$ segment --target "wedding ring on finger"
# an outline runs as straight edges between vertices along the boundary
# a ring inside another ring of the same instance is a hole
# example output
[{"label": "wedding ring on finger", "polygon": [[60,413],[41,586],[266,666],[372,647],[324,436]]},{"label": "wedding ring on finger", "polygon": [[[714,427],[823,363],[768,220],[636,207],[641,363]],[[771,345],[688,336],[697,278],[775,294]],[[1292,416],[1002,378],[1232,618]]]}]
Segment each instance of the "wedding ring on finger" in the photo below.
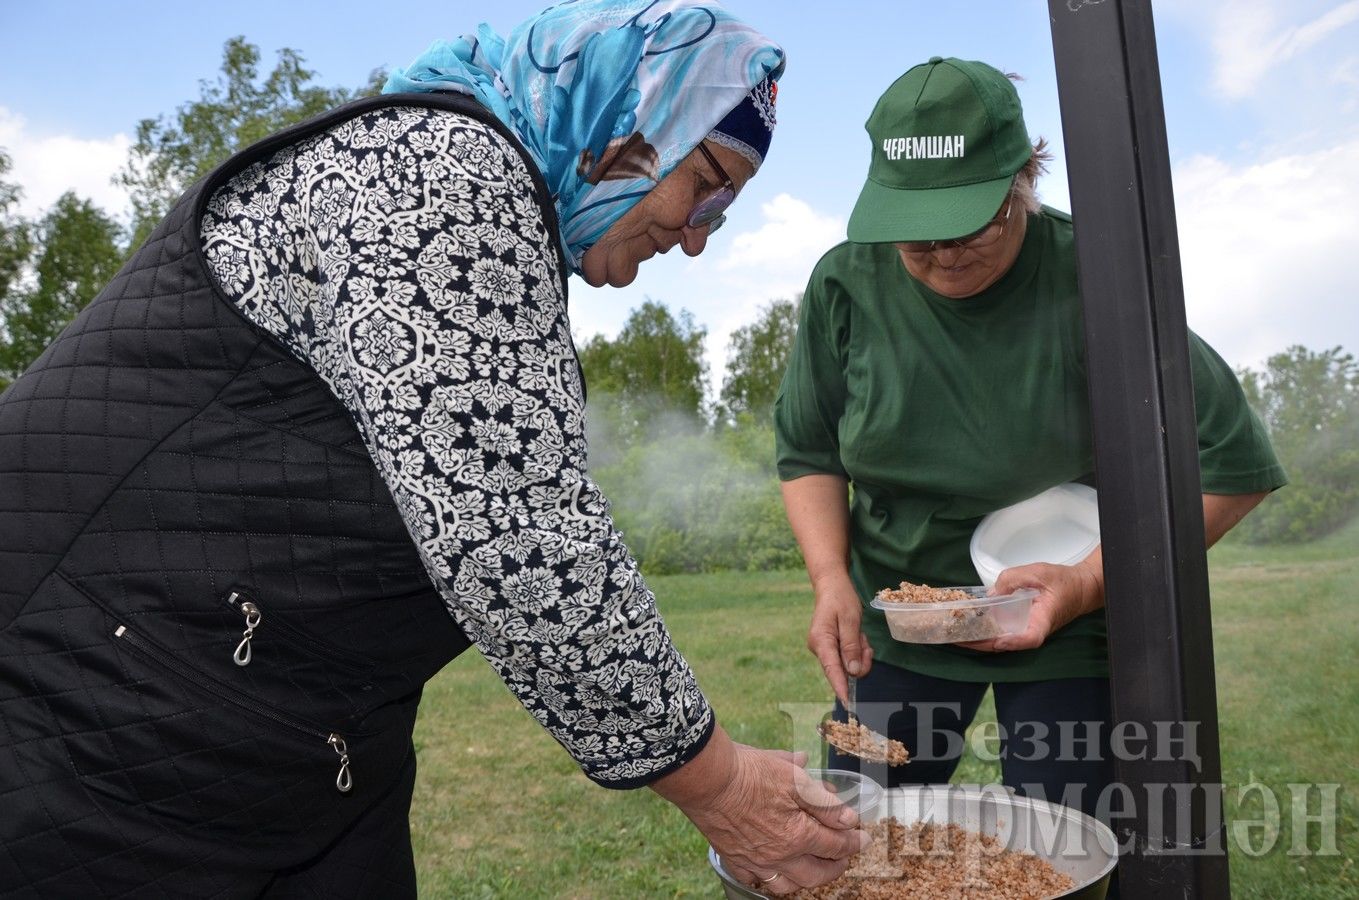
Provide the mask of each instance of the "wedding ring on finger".
[{"label": "wedding ring on finger", "polygon": [[760,884],[765,885],[771,884],[772,882],[776,880],[780,877],[781,873],[776,872],[767,878],[761,879]]}]

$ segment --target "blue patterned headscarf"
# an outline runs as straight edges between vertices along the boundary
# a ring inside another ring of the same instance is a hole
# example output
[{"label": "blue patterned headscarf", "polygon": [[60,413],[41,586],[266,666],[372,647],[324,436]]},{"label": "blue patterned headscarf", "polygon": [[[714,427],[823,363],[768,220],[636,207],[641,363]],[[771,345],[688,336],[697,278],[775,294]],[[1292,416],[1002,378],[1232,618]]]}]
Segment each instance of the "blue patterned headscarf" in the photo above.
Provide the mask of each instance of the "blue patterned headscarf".
[{"label": "blue patterned headscarf", "polygon": [[506,40],[486,25],[454,41],[438,41],[405,69],[392,72],[383,92],[451,90],[472,94],[515,133],[536,163],[554,197],[568,260],[577,273],[584,253],[760,84],[770,87],[783,70],[783,49],[712,2],[693,0],[568,0],[518,25]]}]

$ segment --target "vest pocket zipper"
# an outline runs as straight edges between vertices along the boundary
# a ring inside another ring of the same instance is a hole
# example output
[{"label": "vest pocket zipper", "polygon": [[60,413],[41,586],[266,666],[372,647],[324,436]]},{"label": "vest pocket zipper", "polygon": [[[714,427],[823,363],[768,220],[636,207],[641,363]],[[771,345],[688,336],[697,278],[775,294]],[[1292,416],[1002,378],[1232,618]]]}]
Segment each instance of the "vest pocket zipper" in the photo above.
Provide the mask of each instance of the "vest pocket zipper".
[{"label": "vest pocket zipper", "polygon": [[[240,602],[238,607],[245,618],[245,628],[242,639],[238,645],[233,655],[233,660],[236,665],[243,667],[249,664],[252,659],[252,652],[251,643],[256,627],[262,622],[262,614],[257,605],[250,601],[245,600]],[[238,597],[233,592],[232,598]]]},{"label": "vest pocket zipper", "polygon": [[[113,634],[135,652],[147,660],[176,674],[183,681],[233,706],[287,728],[310,739],[323,741],[339,755],[340,766],[336,779],[336,789],[342,793],[350,793],[353,785],[349,756],[344,738],[339,733],[322,731],[319,727],[287,718],[265,705],[221,688],[144,637],[119,623]],[[248,662],[248,638],[242,643],[247,645]]]},{"label": "vest pocket zipper", "polygon": [[328,738],[327,743],[334,749],[340,760],[340,767],[336,780],[336,788],[342,793],[348,793],[352,788],[352,778],[349,767],[349,756],[344,738],[337,734],[331,733]]},{"label": "vest pocket zipper", "polygon": [[[297,645],[311,654],[355,672],[365,671],[373,667],[371,661],[319,641],[280,618],[274,617],[269,620],[269,628],[287,635],[290,643]],[[264,612],[257,601],[243,591],[233,589],[224,599],[225,603],[243,616],[245,629],[233,655],[234,664],[243,667],[249,665],[253,657],[251,642],[257,628],[261,627],[264,620]]]}]

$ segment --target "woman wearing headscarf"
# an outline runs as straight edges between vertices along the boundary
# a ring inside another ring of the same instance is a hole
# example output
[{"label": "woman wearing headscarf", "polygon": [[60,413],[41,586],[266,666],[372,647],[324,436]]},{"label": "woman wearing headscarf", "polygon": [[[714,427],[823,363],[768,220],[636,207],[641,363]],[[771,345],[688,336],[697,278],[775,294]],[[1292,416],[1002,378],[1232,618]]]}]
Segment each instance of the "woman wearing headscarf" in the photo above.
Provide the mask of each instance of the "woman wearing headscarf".
[{"label": "woman wearing headscarf", "polygon": [[0,896],[412,897],[415,892],[407,817],[415,769],[411,733],[423,682],[471,644],[592,780],[613,789],[648,786],[684,810],[737,874],[780,894],[834,878],[866,840],[851,813],[810,782],[789,756],[734,744],[717,723],[585,469],[584,392],[565,314],[570,272],[594,285],[630,283],[640,262],[677,245],[696,256],[768,149],[783,51],[715,5],[695,0],[622,3],[587,0],[553,7],[501,38],[489,29],[433,48],[391,78],[386,91],[275,135],[235,156],[188,192],[124,269],[0,400],[0,548],[7,576],[0,588]]}]

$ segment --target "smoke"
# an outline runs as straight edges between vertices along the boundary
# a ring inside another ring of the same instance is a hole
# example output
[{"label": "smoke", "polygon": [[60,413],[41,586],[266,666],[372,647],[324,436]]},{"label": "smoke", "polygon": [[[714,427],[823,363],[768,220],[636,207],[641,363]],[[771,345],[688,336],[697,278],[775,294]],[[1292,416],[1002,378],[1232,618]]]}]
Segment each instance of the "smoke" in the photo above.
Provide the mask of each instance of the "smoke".
[{"label": "smoke", "polygon": [[797,567],[801,560],[784,516],[774,464],[774,437],[770,426],[748,423],[736,428],[716,427],[698,417],[655,404],[646,408],[645,421],[636,420],[637,402],[625,405],[611,395],[590,395],[587,411],[590,473],[610,501],[615,522],[645,572],[656,574]]}]

